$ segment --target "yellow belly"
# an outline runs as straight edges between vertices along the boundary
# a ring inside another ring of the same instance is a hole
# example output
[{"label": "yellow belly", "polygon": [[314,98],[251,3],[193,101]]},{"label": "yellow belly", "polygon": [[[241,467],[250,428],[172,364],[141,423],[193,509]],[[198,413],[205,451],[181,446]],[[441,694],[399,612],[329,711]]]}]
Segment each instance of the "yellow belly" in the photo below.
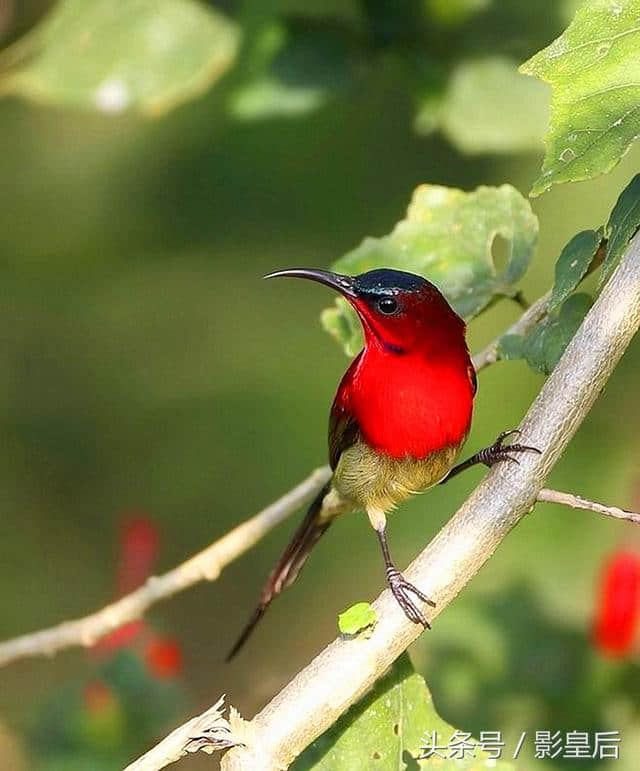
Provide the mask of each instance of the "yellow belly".
[{"label": "yellow belly", "polygon": [[[335,499],[340,498],[345,505],[344,510],[356,508],[363,509],[369,512],[373,510],[386,513],[413,494],[420,492],[439,482],[453,466],[462,444],[440,450],[421,460],[411,458],[395,459],[378,453],[362,442],[358,442],[342,453],[334,474],[332,485],[336,494]],[[339,500],[335,500],[336,508]]]}]

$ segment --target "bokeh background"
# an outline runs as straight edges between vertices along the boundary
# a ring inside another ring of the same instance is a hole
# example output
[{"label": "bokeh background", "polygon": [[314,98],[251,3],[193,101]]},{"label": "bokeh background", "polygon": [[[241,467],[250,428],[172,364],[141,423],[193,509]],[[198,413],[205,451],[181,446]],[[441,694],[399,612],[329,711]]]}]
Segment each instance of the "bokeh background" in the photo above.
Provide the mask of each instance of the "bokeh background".
[{"label": "bokeh background", "polygon": [[[500,127],[526,108],[507,92],[493,95],[483,149],[451,128],[431,130],[429,110],[436,91],[409,81],[406,51],[427,47],[430,61],[448,72],[453,62],[496,53],[520,62],[562,32],[576,2],[400,2],[404,10],[419,6],[428,21],[432,44],[414,40],[409,21],[388,2],[218,3],[245,26],[247,40],[268,17],[306,30],[350,20],[367,44],[367,61],[354,64],[355,74],[311,108],[280,109],[277,94],[265,108],[237,116],[239,82],[233,71],[206,94],[157,119],[103,115],[5,99],[0,102],[0,502],[0,637],[6,638],[84,614],[113,598],[120,523],[134,511],[153,521],[162,542],[155,570],[168,570],[273,500],[326,460],[326,419],[335,387],[349,360],[319,326],[319,314],[330,298],[317,285],[264,284],[259,277],[271,269],[295,265],[326,266],[368,235],[384,235],[402,216],[413,188],[424,181],[464,188],[509,182],[526,194],[540,167],[547,100],[527,101],[529,136],[500,140]],[[634,528],[584,512],[541,505],[511,534],[482,572],[410,651],[415,665],[425,675],[441,715],[467,731],[502,730],[510,748],[523,730],[621,730],[623,739],[619,770],[633,767],[640,744],[640,674],[635,646],[616,658],[604,655],[591,636],[604,559],[617,549],[640,547]],[[277,601],[243,654],[226,666],[223,657],[255,602],[263,581],[295,524],[283,524],[211,584],[203,584],[152,610],[148,623],[180,645],[180,707],[155,728],[159,739],[164,729],[211,704],[222,692],[246,716],[252,715],[335,635],[337,614],[352,603],[375,597],[384,584],[377,543],[364,516],[352,516],[329,530],[295,586]],[[621,506],[640,507],[640,344],[634,343],[550,479],[550,485]],[[18,662],[0,671],[0,769],[71,768],[70,760],[55,762],[40,729],[56,710],[72,712],[70,688],[96,677],[97,658],[75,649],[50,659]],[[549,287],[559,250],[576,231],[601,224],[640,160],[633,149],[613,172],[590,182],[559,187],[532,202],[541,226],[539,249],[521,289],[532,300]],[[495,365],[481,374],[470,453],[517,423],[544,380],[520,361]],[[482,474],[477,470],[404,505],[391,521],[390,536],[398,564],[407,564],[457,508]],[[519,307],[504,300],[470,325],[470,342],[476,350],[518,316]],[[1,35],[6,43],[30,26],[50,4],[31,0],[4,6]],[[88,736],[81,767],[96,769],[116,746]],[[123,749],[127,758],[145,749],[152,737],[147,735]],[[182,762],[183,768],[211,768],[215,761],[193,757]],[[522,750],[521,767],[537,767],[530,742]],[[481,101],[460,122],[472,128]],[[545,760],[547,769],[570,764]]]}]

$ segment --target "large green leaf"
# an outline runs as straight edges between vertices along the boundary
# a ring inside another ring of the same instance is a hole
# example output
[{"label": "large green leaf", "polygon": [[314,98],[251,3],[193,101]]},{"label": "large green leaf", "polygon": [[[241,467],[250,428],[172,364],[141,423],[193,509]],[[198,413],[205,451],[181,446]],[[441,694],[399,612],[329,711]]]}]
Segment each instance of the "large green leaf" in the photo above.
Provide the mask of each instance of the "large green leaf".
[{"label": "large green leaf", "polygon": [[556,183],[588,179],[610,170],[628,150],[630,145],[640,134],[640,0],[589,0],[578,10],[572,23],[559,38],[522,65],[521,72],[534,75],[551,84],[553,90],[550,125],[545,139],[546,151],[541,175],[533,185],[532,195],[538,195]]},{"label": "large green leaf", "polygon": [[234,60],[239,40],[236,26],[222,14],[194,0],[120,0],[116,8],[111,0],[60,0],[51,13],[8,54],[16,60],[0,79],[0,92],[20,95],[37,101],[118,113],[129,110],[158,114],[204,91],[223,74]]},{"label": "large green leaf", "polygon": [[[527,200],[512,186],[480,187],[472,192],[432,185],[421,185],[414,193],[405,219],[401,220],[389,235],[378,238],[366,238],[360,245],[333,264],[333,270],[353,275],[381,267],[395,268],[419,274],[434,282],[463,317],[470,319],[486,307],[495,295],[513,295],[514,285],[526,271],[537,239],[538,222]],[[340,298],[333,307],[324,311],[322,318],[324,327],[339,340],[349,355],[355,353],[362,344],[360,326],[346,303]],[[507,262],[501,270],[497,269],[492,253],[493,242],[498,234],[509,242]]]},{"label": "large green leaf", "polygon": [[292,771],[366,771],[370,770],[398,771],[417,768],[460,769],[486,769],[489,765],[505,770],[513,766],[489,760],[489,755],[469,737],[468,743],[473,746],[464,759],[449,758],[451,750],[442,750],[444,758],[434,755],[431,759],[419,761],[422,750],[436,740],[438,746],[445,747],[460,735],[437,714],[429,691],[423,678],[415,672],[408,657],[404,655],[362,700],[354,706],[304,752],[291,767]]}]

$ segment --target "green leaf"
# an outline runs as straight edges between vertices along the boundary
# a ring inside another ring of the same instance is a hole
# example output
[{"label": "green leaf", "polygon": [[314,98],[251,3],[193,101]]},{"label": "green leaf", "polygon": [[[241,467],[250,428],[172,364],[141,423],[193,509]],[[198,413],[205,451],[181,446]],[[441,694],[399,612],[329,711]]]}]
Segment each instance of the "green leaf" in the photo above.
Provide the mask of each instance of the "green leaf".
[{"label": "green leaf", "polygon": [[546,150],[541,176],[534,183],[531,195],[538,195],[557,183],[588,179],[609,171],[627,151],[630,145],[640,134],[640,0],[589,0],[578,10],[572,23],[560,37],[521,66],[522,73],[537,76],[552,85],[551,120],[545,140]]},{"label": "green leaf", "polygon": [[596,230],[586,230],[578,233],[565,245],[556,263],[555,270],[555,280],[549,307],[550,311],[556,308],[573,292],[587,272],[600,244],[601,236]]},{"label": "green leaf", "polygon": [[239,35],[235,25],[219,12],[195,0],[121,0],[115,12],[112,0],[61,0],[40,24],[19,43],[19,64],[6,72],[0,83],[0,92],[15,94],[40,102],[98,110],[109,113],[133,111],[157,115],[205,91],[227,70],[234,60],[239,42]]},{"label": "green leaf", "polygon": [[[390,234],[379,238],[366,238],[360,245],[333,264],[333,270],[353,275],[381,267],[401,269],[421,275],[434,282],[463,317],[470,319],[483,310],[496,295],[512,295],[514,285],[526,271],[537,240],[538,222],[527,200],[512,186],[480,187],[473,192],[433,185],[422,185],[414,192],[406,217],[398,223]],[[362,346],[360,326],[350,308],[341,299],[333,307],[322,314],[322,322],[326,329],[339,340],[350,356]],[[496,267],[492,254],[492,245],[498,234],[509,242],[506,265],[500,270]]]},{"label": "green leaf", "polygon": [[[475,758],[468,756],[463,760],[433,758],[419,762],[416,760],[431,737],[436,739],[438,745],[446,746],[456,731],[436,713],[431,696],[423,678],[414,671],[406,654],[397,660],[389,671],[359,703],[355,705],[309,747],[291,766],[292,771],[351,771],[357,769],[380,769],[386,771],[421,768],[456,769],[487,769],[488,756],[472,739]],[[508,764],[491,762],[494,768],[505,769],[512,768]]]},{"label": "green leaf", "polygon": [[606,252],[601,274],[600,285],[604,284],[611,274],[628,243],[640,226],[640,174],[635,176],[619,197],[611,213],[605,232],[608,239]]},{"label": "green leaf", "polygon": [[550,374],[578,329],[592,304],[591,296],[580,292],[569,297],[557,312],[552,314],[531,330],[524,339],[522,347],[523,356],[532,368],[544,374]]},{"label": "green leaf", "polygon": [[498,345],[498,356],[500,360],[515,360],[523,358],[523,343],[524,339],[522,335],[514,334],[505,334],[500,339]]},{"label": "green leaf", "polygon": [[338,627],[341,634],[348,635],[354,635],[362,630],[372,626],[376,623],[377,618],[374,608],[367,602],[359,602],[349,608],[338,616]]},{"label": "green leaf", "polygon": [[496,153],[507,153],[536,150],[542,146],[548,106],[548,96],[545,88],[542,84],[524,77],[518,73],[516,63],[503,57],[490,57],[482,59],[463,61],[453,72],[442,110],[442,128],[447,137],[462,151],[470,154],[491,152]]}]

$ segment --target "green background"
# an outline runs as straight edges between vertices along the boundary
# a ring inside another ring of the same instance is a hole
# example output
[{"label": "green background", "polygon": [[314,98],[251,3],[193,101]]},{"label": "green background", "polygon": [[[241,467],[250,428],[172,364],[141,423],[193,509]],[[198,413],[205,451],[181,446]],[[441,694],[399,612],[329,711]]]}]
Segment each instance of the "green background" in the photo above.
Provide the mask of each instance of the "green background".
[{"label": "green background", "polygon": [[[326,459],[326,418],[338,379],[349,361],[319,326],[319,314],[330,298],[317,285],[261,282],[262,274],[284,266],[326,266],[368,235],[383,235],[402,217],[412,191],[422,181],[465,188],[510,182],[525,194],[538,173],[541,153],[463,155],[438,134],[419,137],[412,128],[414,103],[391,56],[346,94],[301,117],[239,122],[225,115],[226,82],[159,120],[106,116],[34,106],[13,99],[0,102],[0,512],[0,637],[7,638],[100,608],[112,596],[116,527],[126,511],[143,509],[159,523],[164,541],[159,570],[171,568],[283,493]],[[411,650],[413,661],[426,678],[442,717],[465,731],[504,730],[510,748],[522,730],[622,730],[624,749],[615,769],[631,769],[640,746],[637,655],[618,663],[601,658],[589,641],[603,557],[619,544],[640,544],[634,528],[590,514],[541,504],[507,539],[482,572]],[[242,655],[228,666],[222,662],[295,523],[284,523],[219,577],[151,610],[151,621],[182,641],[190,714],[206,707],[222,694],[249,718],[336,634],[337,613],[356,601],[373,599],[384,585],[378,545],[364,516],[351,516],[330,530],[296,584],[273,607]],[[638,377],[640,346],[636,340],[551,477],[549,485],[622,506],[640,507]],[[610,175],[577,185],[561,185],[532,202],[541,224],[540,245],[522,289],[531,300],[550,286],[555,258],[572,234],[604,222],[618,194],[637,170],[640,154],[636,148]],[[85,652],[74,649],[49,660],[19,662],[0,671],[0,721],[28,753],[34,749],[33,716],[42,702],[92,666]],[[470,453],[519,421],[544,379],[519,362],[497,364],[480,375]],[[390,520],[390,539],[399,565],[406,564],[450,517],[481,475],[477,470],[408,503]],[[514,47],[521,61],[560,32],[567,15],[551,18],[533,5]],[[468,334],[475,351],[518,316],[517,305],[505,301],[472,323]],[[34,2],[21,4],[17,24],[27,25],[43,7]],[[537,767],[530,742],[522,750],[521,767]],[[181,768],[211,767],[211,759],[188,758]],[[491,41],[477,37],[477,49],[486,53]]]}]

